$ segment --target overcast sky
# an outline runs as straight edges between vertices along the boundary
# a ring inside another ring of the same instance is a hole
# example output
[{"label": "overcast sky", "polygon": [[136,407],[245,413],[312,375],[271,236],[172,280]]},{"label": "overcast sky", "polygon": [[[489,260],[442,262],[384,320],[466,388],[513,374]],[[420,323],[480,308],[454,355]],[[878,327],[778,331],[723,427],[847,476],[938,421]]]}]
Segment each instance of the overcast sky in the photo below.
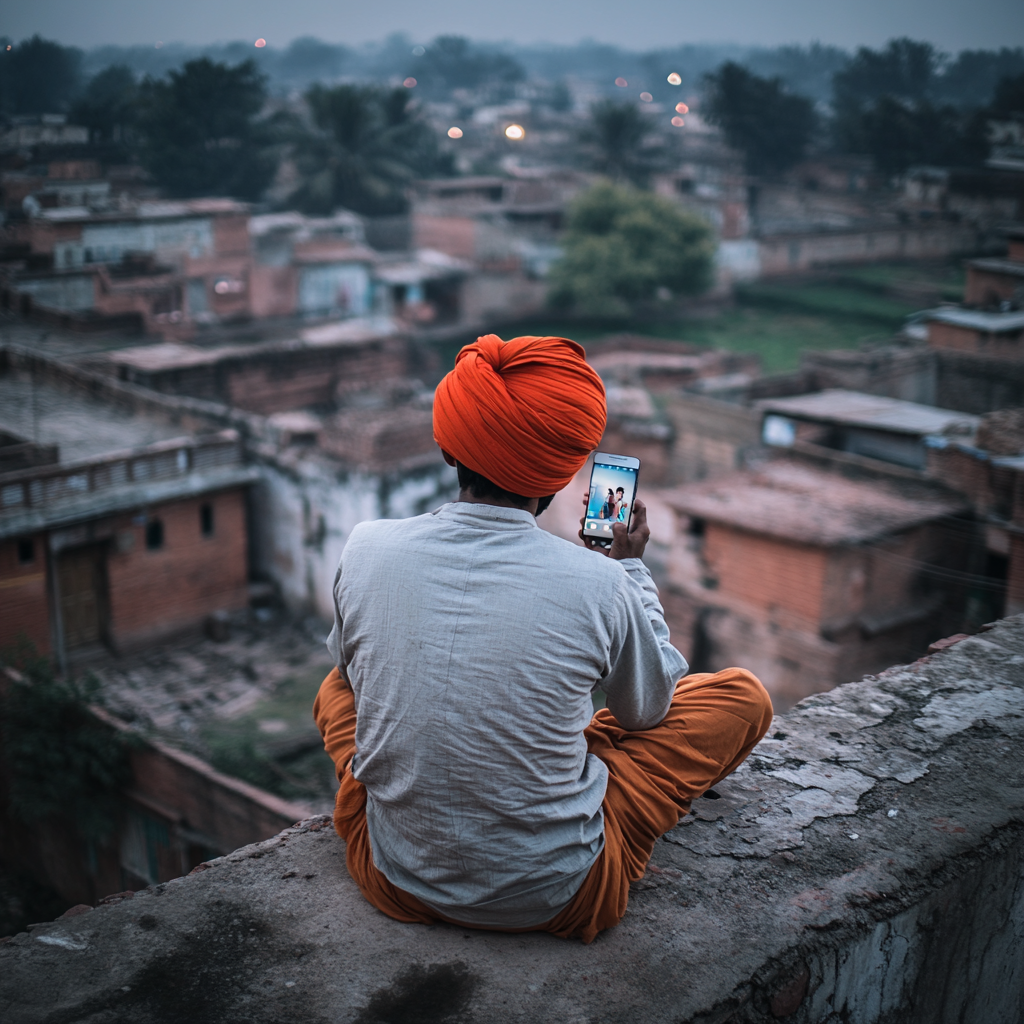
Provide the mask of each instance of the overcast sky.
[{"label": "overcast sky", "polygon": [[847,47],[878,44],[899,35],[928,40],[947,50],[1024,45],[1024,0],[748,0],[514,0],[502,4],[474,0],[162,0],[3,0],[0,33],[20,40],[35,33],[84,48],[102,44],[151,44],[175,41],[199,44],[262,37],[272,46],[283,46],[298,36],[313,35],[332,42],[355,43],[381,39],[391,32],[405,32],[418,42],[427,42],[439,34],[456,33],[476,39],[525,43],[574,43],[587,38],[635,49],[659,48],[690,42],[723,42],[770,45],[819,41]]}]

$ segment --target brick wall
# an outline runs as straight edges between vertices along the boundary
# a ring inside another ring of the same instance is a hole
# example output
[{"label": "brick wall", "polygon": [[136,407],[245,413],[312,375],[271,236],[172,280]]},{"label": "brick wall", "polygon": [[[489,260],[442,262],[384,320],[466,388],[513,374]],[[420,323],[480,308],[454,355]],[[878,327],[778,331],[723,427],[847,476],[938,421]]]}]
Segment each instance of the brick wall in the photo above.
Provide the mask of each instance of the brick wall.
[{"label": "brick wall", "polygon": [[[47,560],[45,535],[37,534],[31,536],[0,541],[0,650],[16,643],[23,634],[34,644],[39,652],[45,654],[50,651],[50,628],[46,580]],[[23,562],[19,556],[20,543],[30,543],[32,548],[32,560]]]},{"label": "brick wall", "polygon": [[476,254],[476,222],[470,217],[441,217],[417,214],[413,218],[413,246],[417,249],[433,249],[458,258],[473,259]]},{"label": "brick wall", "polygon": [[970,305],[991,305],[1003,300],[1009,300],[1024,282],[1020,276],[968,265],[967,276],[963,301]]},{"label": "brick wall", "polygon": [[1021,331],[1013,332],[989,333],[942,322],[933,321],[928,324],[928,341],[931,348],[946,349],[986,356],[991,358],[1017,360],[1024,358],[1024,346]]},{"label": "brick wall", "polygon": [[[146,547],[146,518],[121,515],[114,520],[114,541],[107,562],[110,611],[110,637],[115,649],[128,648],[199,625],[206,616],[218,610],[242,607],[247,603],[247,535],[243,490],[238,489],[153,507],[148,513],[148,520],[159,520],[163,527],[163,545],[154,551]],[[213,533],[209,537],[202,534],[200,509],[205,503],[213,507]]]},{"label": "brick wall", "polygon": [[800,628],[816,632],[822,617],[827,558],[825,549],[747,533],[719,524],[707,523],[703,555],[723,595],[733,596],[752,606],[771,614],[774,620],[789,628]]}]

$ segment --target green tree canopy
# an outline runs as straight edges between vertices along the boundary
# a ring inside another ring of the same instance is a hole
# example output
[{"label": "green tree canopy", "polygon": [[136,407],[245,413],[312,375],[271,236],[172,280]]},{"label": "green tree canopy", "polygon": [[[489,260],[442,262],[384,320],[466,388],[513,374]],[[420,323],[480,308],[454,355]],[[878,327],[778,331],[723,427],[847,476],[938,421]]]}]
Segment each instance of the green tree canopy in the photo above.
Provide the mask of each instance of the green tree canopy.
[{"label": "green tree canopy", "polygon": [[409,89],[383,89],[371,86],[343,85],[331,88],[315,86],[305,95],[315,130],[300,136],[296,146],[297,162],[304,181],[291,198],[298,207],[310,213],[328,213],[340,206],[369,216],[403,213],[407,207],[406,188],[414,178],[427,176],[444,169],[434,134],[412,104]]},{"label": "green tree canopy", "polygon": [[1024,73],[1013,76],[1003,76],[996,85],[990,111],[995,118],[1024,117]]},{"label": "green tree canopy", "polygon": [[603,181],[578,197],[570,208],[563,256],[551,270],[551,297],[553,304],[585,315],[599,317],[627,315],[641,305],[655,299],[660,289],[668,289],[674,296],[700,295],[712,282],[714,244],[710,227],[701,219],[668,199],[649,193]]},{"label": "green tree canopy", "polygon": [[642,185],[659,164],[662,151],[652,144],[652,125],[635,103],[619,102],[608,99],[593,104],[590,109],[590,123],[580,132],[580,140],[589,153],[592,167],[612,179],[621,182],[631,182]]},{"label": "green tree canopy", "polygon": [[7,51],[5,42],[0,58],[0,110],[12,114],[31,114],[60,113],[66,111],[80,85],[82,57],[81,51],[34,35],[30,40],[11,45],[11,49]]},{"label": "green tree canopy", "polygon": [[766,79],[753,74],[735,62],[726,62],[704,79],[705,92],[702,113],[709,122],[721,127],[729,145],[743,153],[747,169],[751,174],[774,175],[786,170],[802,158],[817,124],[812,100],[786,92],[781,78]]},{"label": "green tree canopy", "polygon": [[449,35],[436,38],[412,64],[410,74],[417,79],[420,88],[435,96],[448,95],[454,88],[475,91],[486,90],[497,95],[508,95],[516,83],[525,79],[526,73],[520,64],[507,54],[483,52],[464,37]]},{"label": "green tree canopy", "polygon": [[140,88],[140,110],[141,160],[159,185],[175,196],[225,195],[250,200],[257,199],[273,178],[277,163],[271,150],[274,138],[269,122],[258,119],[266,98],[265,80],[251,60],[233,67],[202,58],[190,61],[161,80],[145,79]]},{"label": "green tree canopy", "polygon": [[124,143],[136,124],[138,112],[139,89],[133,72],[125,65],[112,65],[99,72],[91,78],[82,94],[72,108],[70,115],[72,122],[89,127],[92,142],[111,143]]}]

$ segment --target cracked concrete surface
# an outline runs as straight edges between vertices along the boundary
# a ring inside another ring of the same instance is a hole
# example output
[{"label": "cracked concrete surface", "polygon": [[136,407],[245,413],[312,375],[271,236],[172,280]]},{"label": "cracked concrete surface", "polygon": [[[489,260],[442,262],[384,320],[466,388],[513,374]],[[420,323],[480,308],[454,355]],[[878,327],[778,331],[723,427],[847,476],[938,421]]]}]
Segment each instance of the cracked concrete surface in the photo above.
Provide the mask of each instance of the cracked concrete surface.
[{"label": "cracked concrete surface", "polygon": [[344,848],[324,817],[217,860],[192,876],[30,930],[0,946],[0,1019],[21,1024],[196,1022],[405,1024],[518,1022],[746,1024],[784,1019],[803,1024],[1017,1024],[1024,1016],[1024,630],[1022,616],[923,660],[806,699],[782,717],[740,770],[695,804],[692,812],[658,844],[646,877],[635,885],[626,918],[589,947],[543,935],[506,935],[452,927],[396,924],[366,905],[344,869]]}]

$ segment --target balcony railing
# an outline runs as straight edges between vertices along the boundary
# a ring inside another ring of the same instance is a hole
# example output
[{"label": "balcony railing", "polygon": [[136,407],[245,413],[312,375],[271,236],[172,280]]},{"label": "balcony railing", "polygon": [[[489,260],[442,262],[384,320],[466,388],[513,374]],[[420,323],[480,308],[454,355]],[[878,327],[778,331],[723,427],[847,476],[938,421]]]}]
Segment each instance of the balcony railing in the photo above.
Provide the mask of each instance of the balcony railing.
[{"label": "balcony railing", "polygon": [[192,438],[178,438],[138,448],[69,463],[30,468],[0,475],[0,517],[10,513],[49,509],[66,503],[77,502],[89,495],[100,497],[103,493],[134,485],[155,483],[242,465],[242,450],[239,435],[232,429],[215,434]]}]

